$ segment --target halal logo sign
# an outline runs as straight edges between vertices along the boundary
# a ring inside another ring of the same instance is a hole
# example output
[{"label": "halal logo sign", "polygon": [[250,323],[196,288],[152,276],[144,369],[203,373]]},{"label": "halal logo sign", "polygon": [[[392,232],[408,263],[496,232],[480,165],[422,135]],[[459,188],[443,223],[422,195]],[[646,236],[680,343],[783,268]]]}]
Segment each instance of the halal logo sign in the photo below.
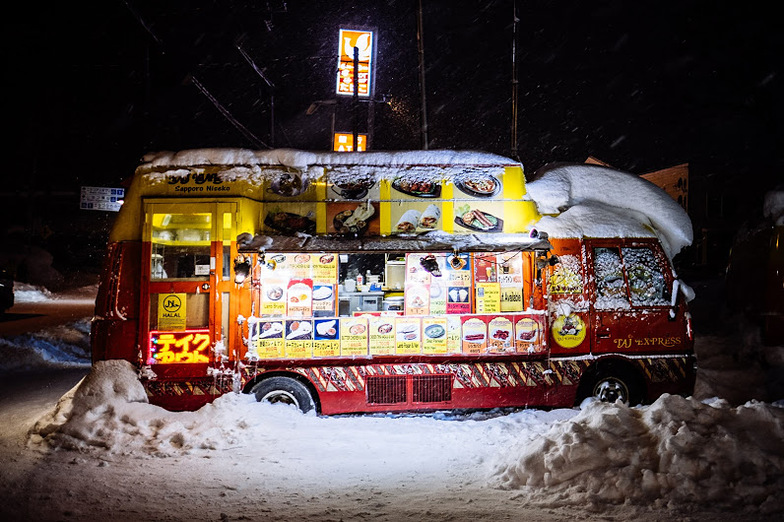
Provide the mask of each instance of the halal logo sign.
[{"label": "halal logo sign", "polygon": [[172,314],[176,314],[181,309],[182,305],[182,301],[179,296],[171,294],[173,295],[167,295],[163,300],[163,308],[165,312]]}]

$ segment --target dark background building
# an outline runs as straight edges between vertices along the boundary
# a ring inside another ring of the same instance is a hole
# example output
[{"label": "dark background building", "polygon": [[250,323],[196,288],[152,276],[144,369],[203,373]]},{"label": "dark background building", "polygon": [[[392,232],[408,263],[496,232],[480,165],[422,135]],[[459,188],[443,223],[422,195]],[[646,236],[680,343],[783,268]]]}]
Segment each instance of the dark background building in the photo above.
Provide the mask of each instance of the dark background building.
[{"label": "dark background building", "polygon": [[[16,269],[22,258],[51,265],[61,274],[93,273],[100,262],[112,213],[77,210],[81,186],[121,186],[145,152],[202,147],[288,147],[322,151],[330,146],[333,110],[337,127],[350,125],[351,99],[343,99],[307,114],[313,102],[333,100],[339,27],[375,27],[378,41],[372,148],[378,150],[416,149],[423,147],[417,16],[422,15],[429,148],[477,149],[520,158],[530,176],[541,166],[554,161],[583,161],[591,155],[620,169],[640,174],[688,162],[690,175],[689,206],[698,245],[680,255],[680,263],[721,271],[734,234],[744,222],[761,218],[762,196],[782,180],[782,36],[771,11],[750,4],[693,0],[638,3],[489,0],[469,2],[399,0],[375,1],[154,1],[123,0],[88,6],[61,3],[44,9],[31,4],[3,22],[5,78],[4,112],[8,126],[6,171],[1,188],[4,261]],[[368,103],[362,104],[360,121],[366,127]],[[517,92],[516,119],[511,101]]]}]

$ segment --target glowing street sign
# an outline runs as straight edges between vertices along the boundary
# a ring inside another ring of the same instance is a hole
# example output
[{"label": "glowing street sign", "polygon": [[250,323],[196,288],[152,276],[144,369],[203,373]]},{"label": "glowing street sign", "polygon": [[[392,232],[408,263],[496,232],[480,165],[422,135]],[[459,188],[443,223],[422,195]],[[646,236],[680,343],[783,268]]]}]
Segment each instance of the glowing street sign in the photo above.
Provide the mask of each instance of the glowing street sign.
[{"label": "glowing street sign", "polygon": [[[333,151],[350,152],[354,150],[353,143],[353,133],[341,133],[337,132],[334,134]],[[367,134],[358,134],[357,143],[358,141],[357,151],[365,151],[366,149]]]},{"label": "glowing street sign", "polygon": [[339,29],[339,54],[336,89],[337,95],[354,95],[354,48],[358,47],[358,96],[369,97],[372,91],[371,81],[373,62],[373,31]]}]

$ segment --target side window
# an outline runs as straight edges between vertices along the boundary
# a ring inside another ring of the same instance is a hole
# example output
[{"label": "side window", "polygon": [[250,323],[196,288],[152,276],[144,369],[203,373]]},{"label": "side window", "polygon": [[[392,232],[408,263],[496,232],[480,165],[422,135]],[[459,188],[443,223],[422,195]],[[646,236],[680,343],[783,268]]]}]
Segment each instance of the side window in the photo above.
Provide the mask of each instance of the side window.
[{"label": "side window", "polygon": [[597,291],[596,308],[604,309],[630,308],[626,290],[626,284],[623,275],[620,253],[617,248],[598,247],[593,249],[594,259],[594,271]]},{"label": "side window", "polygon": [[199,214],[152,214],[152,230],[151,279],[155,280],[176,278],[181,279],[202,279],[209,276],[210,264],[210,227],[211,215],[207,213]]},{"label": "side window", "polygon": [[668,304],[667,286],[665,278],[660,266],[651,250],[647,248],[623,248],[622,252],[629,285],[632,304],[636,306],[659,306]]}]

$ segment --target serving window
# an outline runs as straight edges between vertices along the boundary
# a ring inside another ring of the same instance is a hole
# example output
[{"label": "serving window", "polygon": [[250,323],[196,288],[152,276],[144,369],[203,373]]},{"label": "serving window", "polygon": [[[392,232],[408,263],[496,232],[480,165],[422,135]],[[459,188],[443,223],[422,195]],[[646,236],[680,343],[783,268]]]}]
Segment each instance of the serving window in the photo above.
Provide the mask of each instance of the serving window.
[{"label": "serving window", "polygon": [[153,213],[152,218],[152,228],[151,243],[152,247],[151,262],[151,280],[172,279],[204,279],[209,276],[210,266],[211,213],[180,214],[162,213]]}]

